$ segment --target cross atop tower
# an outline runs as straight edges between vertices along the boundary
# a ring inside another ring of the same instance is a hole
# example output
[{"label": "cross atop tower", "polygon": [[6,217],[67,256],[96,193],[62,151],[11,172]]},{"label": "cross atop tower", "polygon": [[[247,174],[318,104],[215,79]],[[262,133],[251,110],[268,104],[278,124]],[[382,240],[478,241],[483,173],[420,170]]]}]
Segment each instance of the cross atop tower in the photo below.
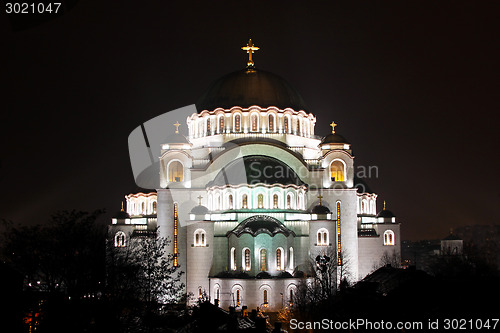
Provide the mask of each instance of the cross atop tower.
[{"label": "cross atop tower", "polygon": [[323,197],[321,194],[317,196],[319,200],[319,206],[321,206],[322,205],[321,200]]},{"label": "cross atop tower", "polygon": [[174,133],[178,134],[179,133],[178,129],[181,124],[178,123],[178,121],[175,121],[177,122],[172,125],[176,126],[176,132]]},{"label": "cross atop tower", "polygon": [[255,51],[259,50],[259,47],[254,46],[254,45],[251,39],[250,38],[246,46],[242,47],[242,50],[248,51],[247,52],[249,56],[249,59],[247,63],[247,69],[251,69],[255,68],[254,61],[253,63],[252,55]]},{"label": "cross atop tower", "polygon": [[333,120],[332,123],[330,125],[332,128],[332,134],[335,134],[335,127],[339,124],[336,124]]},{"label": "cross atop tower", "polygon": [[201,205],[201,201],[203,197],[201,195],[199,196],[198,197],[200,207]]}]

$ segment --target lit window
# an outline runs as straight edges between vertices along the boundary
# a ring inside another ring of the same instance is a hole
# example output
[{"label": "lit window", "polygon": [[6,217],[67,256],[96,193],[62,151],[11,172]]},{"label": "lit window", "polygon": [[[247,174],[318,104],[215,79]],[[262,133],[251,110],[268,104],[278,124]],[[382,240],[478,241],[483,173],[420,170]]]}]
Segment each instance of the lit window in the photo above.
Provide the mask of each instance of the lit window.
[{"label": "lit window", "polygon": [[205,134],[210,135],[211,133],[210,134],[211,128],[211,119],[209,118],[207,118],[206,127],[206,131],[207,133]]},{"label": "lit window", "polygon": [[249,271],[251,269],[251,265],[250,250],[247,248],[243,250],[243,268],[245,271]]},{"label": "lit window", "polygon": [[219,117],[219,125],[218,132],[222,134],[223,132],[224,134],[224,115],[223,115]]},{"label": "lit window", "polygon": [[268,303],[268,294],[267,290],[264,290],[263,293],[263,303],[266,307]]},{"label": "lit window", "polygon": [[263,208],[263,194],[259,194],[258,197],[258,208]]},{"label": "lit window", "polygon": [[237,290],[236,293],[236,305],[239,306],[240,306],[240,290]]},{"label": "lit window", "polygon": [[216,290],[216,299],[219,300],[220,298],[220,290],[218,287]]},{"label": "lit window", "polygon": [[230,260],[231,270],[236,270],[237,265],[236,258],[236,250],[233,246],[231,249],[230,255],[231,254]]},{"label": "lit window", "polygon": [[157,212],[157,202],[155,201],[154,200],[152,204],[153,210],[153,214],[156,214]]},{"label": "lit window", "polygon": [[300,135],[300,131],[301,127],[300,124],[300,120],[301,119],[297,118],[297,124],[296,122],[297,127],[296,134],[299,135]]},{"label": "lit window", "polygon": [[195,231],[194,236],[194,246],[199,247],[205,247],[206,245],[206,233],[203,229],[199,229]]},{"label": "lit window", "polygon": [[289,133],[289,119],[286,115],[284,118],[284,133]]},{"label": "lit window", "polygon": [[286,207],[287,209],[291,209],[292,207],[291,200],[292,202],[292,195],[290,194],[287,195],[286,203]]},{"label": "lit window", "polygon": [[183,180],[183,165],[178,161],[173,161],[169,164],[168,171],[168,178],[169,182],[182,182]]},{"label": "lit window", "polygon": [[328,230],[327,230],[324,228],[320,229],[319,229],[317,233],[317,245],[320,246],[328,246],[329,244],[329,235]]},{"label": "lit window", "polygon": [[345,175],[344,164],[339,160],[333,160],[330,166],[331,181],[344,181],[345,179]]},{"label": "lit window", "polygon": [[240,132],[241,130],[241,116],[238,114],[236,114],[234,118],[234,131],[236,132]]},{"label": "lit window", "polygon": [[273,208],[276,208],[274,209],[278,208],[278,196],[279,195],[275,194],[273,196]]},{"label": "lit window", "polygon": [[384,245],[390,246],[395,245],[395,240],[394,233],[392,230],[388,230],[384,232]]},{"label": "lit window", "polygon": [[242,198],[242,208],[246,209],[247,207],[248,209],[248,199],[247,194],[244,194]]},{"label": "lit window", "polygon": [[269,123],[269,132],[273,132],[275,131],[274,128],[274,123],[275,123],[274,119],[274,115],[270,114],[269,117],[268,121]]},{"label": "lit window", "polygon": [[281,248],[278,248],[276,251],[276,269],[279,270],[283,270],[283,261],[282,254],[283,252]]},{"label": "lit window", "polygon": [[177,203],[174,203],[174,267],[177,267],[178,265],[178,207]]},{"label": "lit window", "polygon": [[261,249],[260,252],[260,271],[267,271],[267,251],[265,249]]},{"label": "lit window", "polygon": [[255,113],[251,115],[251,129],[254,133],[255,132],[258,130],[258,115]]},{"label": "lit window", "polygon": [[231,193],[228,198],[229,209],[233,209],[233,196]]},{"label": "lit window", "polygon": [[126,236],[124,232],[120,231],[118,231],[115,235],[114,241],[115,247],[125,247],[126,245]]}]

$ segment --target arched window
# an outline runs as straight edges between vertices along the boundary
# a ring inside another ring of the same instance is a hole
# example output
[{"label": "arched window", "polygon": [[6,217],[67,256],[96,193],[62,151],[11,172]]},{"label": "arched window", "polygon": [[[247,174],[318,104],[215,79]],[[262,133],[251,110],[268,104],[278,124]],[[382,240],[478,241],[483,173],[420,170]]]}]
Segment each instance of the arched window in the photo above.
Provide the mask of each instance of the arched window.
[{"label": "arched window", "polygon": [[219,116],[218,129],[218,133],[223,134],[224,132],[224,115],[220,115],[222,116]]},{"label": "arched window", "polygon": [[228,197],[228,207],[229,209],[233,209],[233,196],[231,193]]},{"label": "arched window", "polygon": [[284,133],[289,133],[289,121],[290,121],[288,116],[285,116],[284,119]]},{"label": "arched window", "polygon": [[126,236],[124,232],[123,231],[119,231],[115,234],[114,243],[115,247],[125,247],[126,245]]},{"label": "arched window", "polygon": [[169,164],[168,169],[168,178],[169,182],[182,182],[183,180],[183,165],[178,161],[173,161]]},{"label": "arched window", "polygon": [[145,203],[146,202],[142,202],[141,207],[141,214],[146,214]]},{"label": "arched window", "polygon": [[289,269],[292,270],[294,269],[294,254],[293,247],[290,247],[289,252]]},{"label": "arched window", "polygon": [[300,118],[297,118],[297,121],[296,126],[297,126],[296,130],[296,134],[299,135],[300,135],[301,126],[300,123]]},{"label": "arched window", "polygon": [[251,131],[254,132],[258,131],[258,115],[255,113],[254,112],[251,116]]},{"label": "arched window", "polygon": [[287,194],[286,201],[286,208],[288,209],[292,209],[292,196],[291,194]]},{"label": "arched window", "polygon": [[276,251],[276,269],[279,270],[283,270],[283,250],[280,248],[279,247]]},{"label": "arched window", "polygon": [[344,165],[342,161],[338,160],[333,160],[330,166],[330,169],[331,181],[344,181],[345,179],[345,174]]},{"label": "arched window", "polygon": [[317,235],[317,245],[320,246],[328,246],[329,244],[329,235],[328,230],[324,229],[326,228],[322,228],[318,230]]},{"label": "arched window", "polygon": [[211,118],[208,117],[206,121],[206,135],[211,135]]},{"label": "arched window", "polygon": [[260,271],[267,271],[267,251],[265,249],[261,249],[260,252]]},{"label": "arched window", "polygon": [[243,270],[248,271],[251,269],[251,264],[250,249],[246,248],[243,251]]},{"label": "arched window", "polygon": [[155,201],[153,201],[152,206],[153,210],[153,214],[156,214],[157,212],[157,202]]},{"label": "arched window", "polygon": [[278,208],[278,199],[279,199],[277,194],[274,194],[273,197],[273,208],[276,209]]},{"label": "arched window", "polygon": [[243,194],[242,201],[242,207],[243,209],[247,209],[248,207],[248,199],[247,194]]},{"label": "arched window", "polygon": [[231,270],[236,270],[237,266],[236,255],[236,249],[233,247],[232,246],[230,253],[230,260]]},{"label": "arched window", "polygon": [[384,245],[390,246],[395,245],[395,238],[394,233],[392,230],[388,230],[384,232]]},{"label": "arched window", "polygon": [[240,289],[236,290],[236,306],[240,306],[240,290],[238,290]]},{"label": "arched window", "polygon": [[268,304],[268,291],[265,289],[264,288],[263,295],[263,303],[266,307]]},{"label": "arched window", "polygon": [[206,245],[206,233],[203,229],[199,229],[195,231],[194,236],[194,246],[197,247],[205,247]]},{"label": "arched window", "polygon": [[270,114],[268,118],[269,128],[269,132],[273,132],[275,131],[274,127],[275,129],[275,119],[274,115]]},{"label": "arched window", "polygon": [[258,208],[263,208],[263,203],[264,201],[263,194],[258,194]]},{"label": "arched window", "polygon": [[236,114],[234,117],[234,131],[236,132],[240,132],[241,130],[241,118],[240,114]]}]

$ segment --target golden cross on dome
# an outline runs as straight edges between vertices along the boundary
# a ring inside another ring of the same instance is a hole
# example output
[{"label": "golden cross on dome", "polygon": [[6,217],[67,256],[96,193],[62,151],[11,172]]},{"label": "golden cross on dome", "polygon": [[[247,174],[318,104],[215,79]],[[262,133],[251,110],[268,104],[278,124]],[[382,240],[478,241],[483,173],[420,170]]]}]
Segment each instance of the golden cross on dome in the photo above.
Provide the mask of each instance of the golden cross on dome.
[{"label": "golden cross on dome", "polygon": [[386,210],[386,202],[384,199],[383,204],[383,210]]},{"label": "golden cross on dome", "polygon": [[199,197],[198,195],[199,202],[200,207],[201,205],[201,201],[203,197],[201,195]]},{"label": "golden cross on dome", "polygon": [[252,54],[256,51],[259,50],[259,47],[254,46],[254,45],[251,39],[250,38],[246,46],[242,47],[242,50],[248,51],[247,52],[249,56],[249,59],[247,64],[247,68],[249,68],[253,69],[254,67],[254,63],[252,58]]},{"label": "golden cross on dome", "polygon": [[177,123],[179,122],[177,120],[175,124],[172,125],[176,126],[176,132],[174,133],[178,134],[179,133],[178,129],[181,124]]},{"label": "golden cross on dome", "polygon": [[321,204],[321,199],[324,197],[320,194],[321,195],[318,195],[319,203],[320,207],[322,203]]},{"label": "golden cross on dome", "polygon": [[335,134],[335,127],[339,124],[336,124],[333,120],[332,123],[330,125],[332,128],[332,134]]}]

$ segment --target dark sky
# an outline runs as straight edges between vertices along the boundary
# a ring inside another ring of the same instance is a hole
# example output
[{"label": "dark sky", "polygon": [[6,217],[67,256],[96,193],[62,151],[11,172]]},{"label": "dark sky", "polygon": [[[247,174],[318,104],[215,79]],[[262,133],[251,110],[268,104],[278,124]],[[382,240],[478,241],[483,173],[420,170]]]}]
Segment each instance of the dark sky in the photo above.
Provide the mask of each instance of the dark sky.
[{"label": "dark sky", "polygon": [[0,217],[19,223],[43,223],[58,209],[92,210],[106,207],[109,217],[120,208],[120,201],[135,187],[129,162],[127,142],[128,134],[141,123],[167,111],[194,103],[211,82],[224,74],[244,68],[247,55],[240,49],[250,36],[261,49],[254,57],[257,67],[282,76],[299,91],[317,118],[316,135],[327,135],[332,120],[339,124],[336,130],[353,144],[356,165],[378,167],[378,173],[366,181],[379,196],[379,210],[384,199],[402,224],[403,239],[439,238],[446,236],[450,228],[471,224],[498,224],[497,211],[500,206],[498,128],[499,118],[500,1],[248,1],[92,1],[81,1],[63,15],[34,27],[13,29],[13,22],[4,14],[0,14],[2,101]]}]

